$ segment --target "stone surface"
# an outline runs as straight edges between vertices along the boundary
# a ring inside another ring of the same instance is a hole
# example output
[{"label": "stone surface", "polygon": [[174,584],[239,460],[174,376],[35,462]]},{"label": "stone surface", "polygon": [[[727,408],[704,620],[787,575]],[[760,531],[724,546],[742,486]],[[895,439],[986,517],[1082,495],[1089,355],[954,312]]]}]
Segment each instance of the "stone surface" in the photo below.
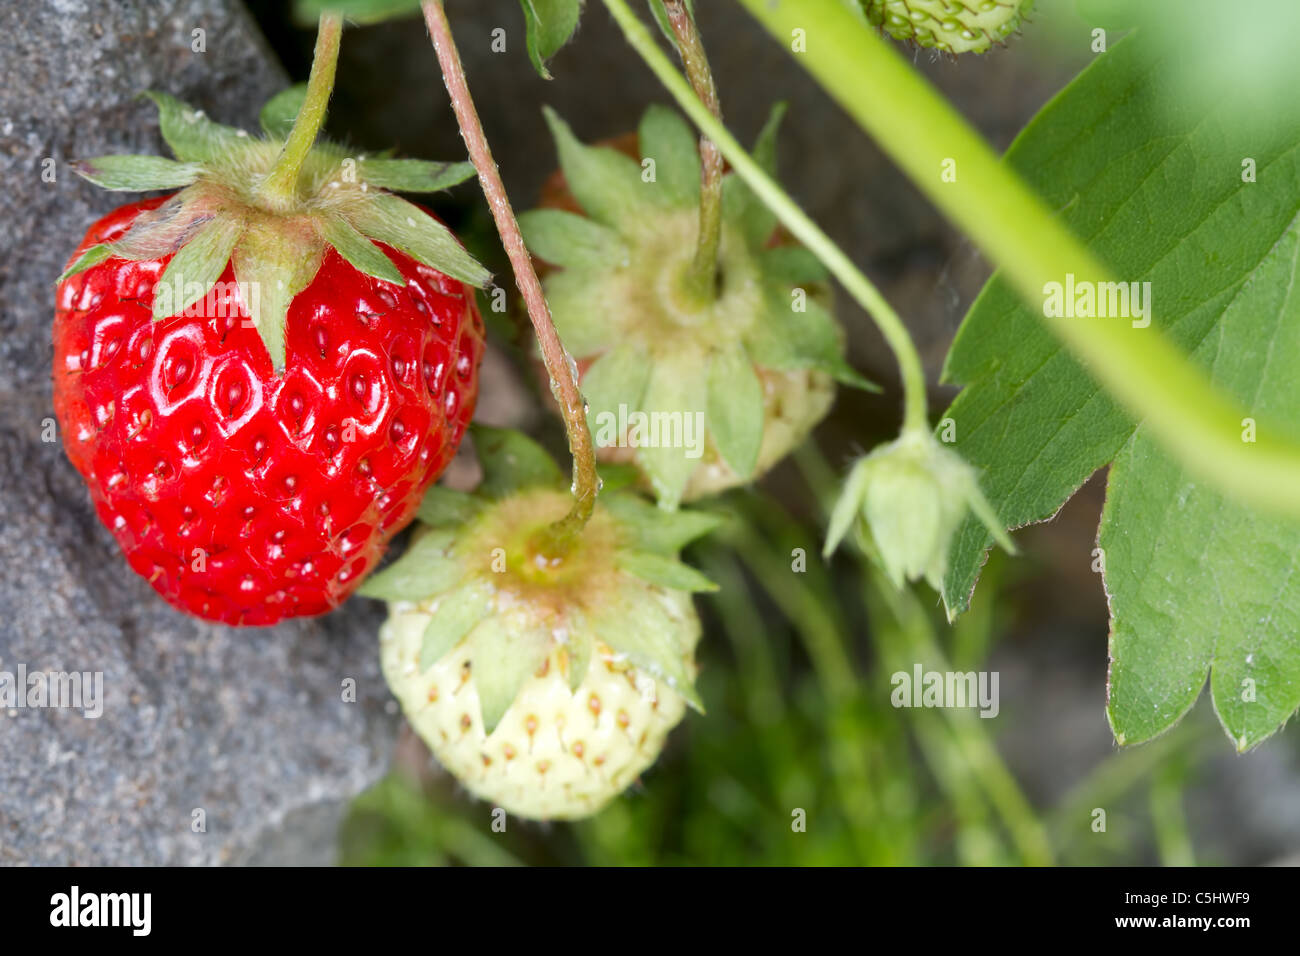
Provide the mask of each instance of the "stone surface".
[{"label": "stone surface", "polygon": [[[0,709],[0,864],[174,864],[328,862],[334,858],[334,831],[345,802],[380,776],[388,765],[397,720],[378,670],[376,635],[381,606],[359,599],[327,618],[266,629],[235,630],[206,625],[171,610],[130,570],[93,514],[86,491],[53,438],[50,384],[52,295],[55,277],[88,225],[124,198],[92,188],[68,172],[67,160],[108,153],[160,151],[154,109],[133,97],[142,89],[164,89],[194,103],[219,120],[253,127],[260,104],[286,80],[246,11],[229,0],[53,0],[0,5],[0,223],[0,583],[0,670],[103,672],[104,708],[98,720],[69,709]],[[356,681],[356,703],[342,700],[346,679]],[[194,29],[203,29],[206,52],[193,52]],[[54,182],[41,179],[45,159],[53,159]],[[193,832],[197,809],[202,811],[206,832]]]}]

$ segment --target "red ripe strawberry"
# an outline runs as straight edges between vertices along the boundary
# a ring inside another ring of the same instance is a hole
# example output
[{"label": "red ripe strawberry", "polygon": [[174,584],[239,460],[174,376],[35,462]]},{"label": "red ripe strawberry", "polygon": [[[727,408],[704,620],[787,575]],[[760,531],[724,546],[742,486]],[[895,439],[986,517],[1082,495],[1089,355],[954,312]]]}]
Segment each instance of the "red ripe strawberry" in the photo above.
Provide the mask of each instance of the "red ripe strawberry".
[{"label": "red ripe strawberry", "polygon": [[[109,188],[139,188],[142,174],[164,183],[172,174],[193,177],[183,192],[121,207],[91,227],[57,289],[54,331],[54,400],[67,454],[89,486],[96,509],[135,569],[172,605],[207,619],[237,625],[267,625],[287,617],[325,613],[346,599],[378,561],[389,538],[410,521],[423,494],[452,458],[473,412],[485,332],[470,288],[432,264],[477,281],[482,271],[431,216],[375,186],[413,187],[416,174],[444,185],[465,171],[412,161],[381,160],[344,187],[335,173],[349,161],[336,146],[319,145],[307,156],[298,193],[273,211],[262,208],[259,193],[231,194],[261,155],[268,170],[280,152],[276,140],[244,138],[249,156],[227,142],[220,153],[194,156],[227,130],[160,96],[165,136],[184,164],[152,157],[110,157],[81,164],[80,173]],[[376,218],[376,210],[400,210],[406,225]],[[217,233],[218,254],[201,246]],[[447,247],[430,254],[429,236]]]}]

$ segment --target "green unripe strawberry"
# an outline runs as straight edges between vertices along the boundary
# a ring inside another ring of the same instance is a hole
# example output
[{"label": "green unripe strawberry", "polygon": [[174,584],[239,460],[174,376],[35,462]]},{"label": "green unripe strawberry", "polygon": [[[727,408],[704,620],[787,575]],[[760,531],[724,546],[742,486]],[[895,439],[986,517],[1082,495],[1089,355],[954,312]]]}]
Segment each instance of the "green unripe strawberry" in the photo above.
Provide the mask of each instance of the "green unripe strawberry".
[{"label": "green unripe strawberry", "polygon": [[[530,251],[552,267],[543,281],[557,330],[578,367],[594,440],[600,460],[632,462],[664,508],[754,480],[787,454],[831,408],[835,382],[869,387],[844,359],[844,335],[834,316],[826,273],[811,252],[782,240],[775,217],[735,173],[724,178],[716,290],[703,298],[689,286],[700,230],[700,164],[696,136],[673,110],[652,105],[640,123],[635,157],[619,149],[581,144],[563,120],[547,110],[567,189],[558,207],[537,209],[520,218]],[[754,147],[756,158],[773,171],[778,108]]]},{"label": "green unripe strawberry", "polygon": [[896,39],[911,41],[922,47],[933,48],[950,53],[984,53],[995,43],[1001,43],[1017,31],[1032,7],[1034,0],[860,0],[869,21]]},{"label": "green unripe strawberry", "polygon": [[627,490],[602,493],[590,522],[567,551],[551,553],[546,532],[573,504],[558,468],[545,452],[516,433],[479,428],[474,435],[486,477],[474,496],[435,487],[425,499],[420,515],[425,525],[403,557],[368,581],[361,593],[389,600],[389,616],[380,633],[382,669],[410,722],[440,762],[475,795],[520,817],[566,820],[591,815],[633,782],[657,757],[688,705],[701,706],[693,687],[694,649],[701,631],[689,593],[714,587],[705,577],[676,560],[681,546],[717,525],[715,516],[684,511],[669,516]]}]

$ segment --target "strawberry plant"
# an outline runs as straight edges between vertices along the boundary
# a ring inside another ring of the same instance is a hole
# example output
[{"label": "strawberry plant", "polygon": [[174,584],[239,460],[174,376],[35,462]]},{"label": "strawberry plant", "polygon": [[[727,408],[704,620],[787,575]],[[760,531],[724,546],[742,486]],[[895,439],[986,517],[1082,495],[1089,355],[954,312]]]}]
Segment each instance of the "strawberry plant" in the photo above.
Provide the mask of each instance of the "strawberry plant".
[{"label": "strawberry plant", "polygon": [[[1300,196],[1293,67],[1243,53],[1242,31],[1201,2],[1079,3],[1097,56],[998,156],[894,47],[976,57],[1033,29],[1033,0],[737,0],[989,259],[995,270],[956,331],[941,378],[959,389],[947,409],[932,408],[921,358],[904,319],[865,273],[784,190],[776,166],[780,103],[750,150],[731,134],[692,2],[649,0],[647,18],[625,0],[521,0],[527,58],[542,79],[565,82],[555,57],[598,6],[672,98],[628,119],[621,138],[585,143],[556,110],[544,111],[559,169],[536,207],[515,216],[441,0],[322,0],[297,5],[321,24],[311,82],[268,103],[259,139],[217,125],[159,94],[162,129],[177,158],[107,157],[82,162],[79,172],[108,189],[181,191],[120,209],[93,227],[61,278],[56,319],[56,402],[71,458],[135,568],[174,604],[217,621],[254,624],[327,610],[356,590],[387,605],[377,644],[384,677],[416,734],[469,793],[522,818],[622,820],[667,829],[662,806],[629,808],[616,799],[659,759],[675,726],[707,724],[699,756],[667,756],[664,774],[728,767],[708,794],[744,820],[771,816],[754,793],[778,793],[780,807],[820,801],[838,829],[816,852],[847,842],[861,861],[902,862],[918,851],[902,836],[926,825],[905,810],[921,783],[881,784],[879,766],[908,759],[897,738],[854,751],[911,700],[882,704],[858,679],[849,621],[868,619],[882,667],[946,673],[988,649],[976,588],[984,568],[1015,567],[1014,530],[1052,518],[1094,473],[1107,470],[1093,566],[1110,611],[1105,711],[1117,745],[1142,744],[1173,730],[1204,690],[1235,749],[1257,747],[1300,709],[1300,593],[1292,568],[1300,549],[1300,399],[1287,361],[1300,343],[1293,286]],[[565,431],[571,470],[522,433],[478,426],[471,435],[482,478],[473,492],[432,486],[470,424],[484,333],[470,290],[488,275],[433,216],[392,194],[452,186],[476,172],[533,334],[528,353]],[[363,23],[419,11],[427,27],[470,164],[358,156],[317,139],[345,14]],[[954,853],[964,863],[1051,862],[1071,837],[1037,819],[978,719],[919,714],[916,744],[969,835]],[[899,431],[838,470],[807,439],[847,388],[875,389],[852,363],[836,294],[868,313],[898,365]],[[738,619],[760,628],[764,600],[798,638],[814,676],[805,700],[784,702],[774,650],[737,639]],[[784,461],[801,475],[823,534],[816,542],[756,482]],[[734,645],[741,690],[702,667],[717,618]],[[737,695],[754,727],[779,711],[782,731],[760,740],[704,711]],[[1128,760],[1148,769],[1193,732],[1180,730]],[[233,317],[191,314],[196,303],[228,285]],[[385,542],[419,514],[402,556],[376,571]],[[609,848],[596,821],[583,835],[596,858]],[[1270,17],[1300,28],[1290,5],[1267,2]],[[809,747],[826,747],[825,765],[800,759]],[[945,609],[941,633],[923,601]],[[1178,802],[1157,786],[1152,807]]]},{"label": "strawberry plant", "polygon": [[[795,447],[831,404],[831,382],[858,384],[828,306],[791,310],[788,297],[834,278],[876,321],[899,362],[904,398],[902,433],[852,466],[829,516],[826,555],[849,535],[896,589],[921,578],[940,593],[953,621],[966,609],[989,543],[1015,551],[1007,529],[1050,517],[1097,468],[1112,466],[1097,555],[1112,611],[1109,717],[1119,744],[1144,741],[1168,729],[1193,704],[1208,676],[1219,720],[1240,750],[1269,736],[1300,704],[1289,586],[1300,447],[1285,420],[1292,403],[1285,368],[1289,231],[1295,201],[1287,124],[1245,122],[1241,105],[1223,94],[1182,102],[1165,21],[1103,9],[1095,15],[1130,32],[1039,114],[1001,162],[874,32],[952,54],[986,51],[1024,27],[1033,3],[741,2],[794,54],[1001,267],[969,312],[947,360],[945,377],[964,387],[934,433],[919,357],[902,320],[865,276],[787,196],[774,178],[772,125],[751,154],[729,134],[690,3],[650,0],[650,12],[684,66],[680,73],[624,0],[603,0],[622,32],[702,133],[697,144],[677,114],[653,106],[640,121],[636,145],[584,146],[559,116],[547,112],[563,172],[562,190],[515,226],[507,202],[493,202],[565,421],[574,458],[574,506],[539,539],[539,558],[562,563],[597,540],[595,458],[631,462],[662,509],[754,480]],[[422,658],[413,637],[402,648],[400,684],[411,679],[423,714],[424,671],[457,646],[477,684],[484,679],[475,627],[454,614],[456,641],[446,638],[435,600],[408,629],[400,604],[388,627],[413,634],[429,618]],[[490,198],[499,190],[440,2],[422,6],[460,122]],[[539,74],[576,28],[582,4],[524,2],[531,56]],[[628,432],[632,415],[706,421],[707,449],[696,456]],[[513,672],[474,726],[480,752],[525,677]],[[433,532],[420,539],[440,563],[456,548]],[[424,730],[436,753],[449,736],[441,717]],[[1268,182],[1234,174],[1248,152]],[[548,269],[542,282],[521,254],[523,242]],[[432,570],[415,592],[437,594],[444,576]],[[525,658],[525,670],[550,659],[544,640]],[[410,556],[377,582],[409,578]],[[1213,58],[1205,35],[1189,35],[1184,44]],[[1189,210],[1169,223],[1163,213],[1182,204]]]}]

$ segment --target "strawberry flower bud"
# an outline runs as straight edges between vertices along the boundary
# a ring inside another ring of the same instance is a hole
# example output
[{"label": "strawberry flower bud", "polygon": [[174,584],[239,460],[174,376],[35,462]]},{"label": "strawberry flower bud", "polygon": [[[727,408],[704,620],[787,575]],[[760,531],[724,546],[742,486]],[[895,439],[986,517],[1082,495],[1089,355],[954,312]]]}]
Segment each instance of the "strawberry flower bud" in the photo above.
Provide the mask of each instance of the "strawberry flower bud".
[{"label": "strawberry flower bud", "polygon": [[832,513],[824,554],[831,554],[852,527],[862,547],[898,588],[905,582],[923,578],[937,590],[942,590],[951,540],[970,509],[1005,550],[1014,554],[1015,548],[993,509],[980,490],[975,469],[924,430],[906,430],[897,440],[880,446],[854,464],[843,491]]}]

